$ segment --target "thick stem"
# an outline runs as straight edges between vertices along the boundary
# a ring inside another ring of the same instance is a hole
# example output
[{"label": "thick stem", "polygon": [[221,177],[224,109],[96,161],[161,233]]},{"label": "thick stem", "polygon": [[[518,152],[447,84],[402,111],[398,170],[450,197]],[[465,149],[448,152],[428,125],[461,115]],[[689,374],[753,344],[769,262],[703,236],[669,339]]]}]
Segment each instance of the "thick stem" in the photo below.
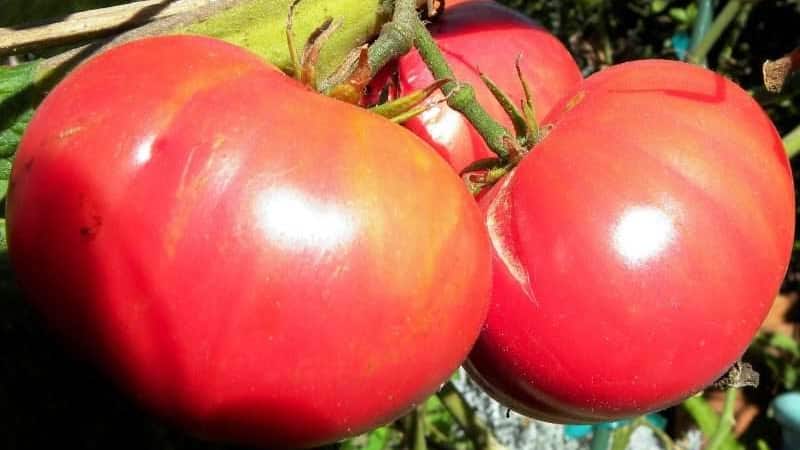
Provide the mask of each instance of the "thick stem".
[{"label": "thick stem", "polygon": [[730,435],[732,427],[735,423],[734,413],[734,407],[738,389],[728,389],[726,392],[723,410],[715,431],[711,437],[705,450],[719,450],[723,445],[727,437]]},{"label": "thick stem", "polygon": [[63,45],[116,32],[122,29],[131,28],[159,19],[204,8],[221,0],[176,0],[168,3],[163,0],[145,0],[132,3],[75,13],[70,15],[62,21],[10,28],[0,28],[0,55],[27,52],[39,49]]},{"label": "thick stem", "polygon": [[729,0],[723,9],[715,19],[705,36],[701,41],[694,44],[688,55],[688,61],[695,64],[699,64],[704,61],[709,51],[721,36],[730,23],[736,18],[745,0]]},{"label": "thick stem", "polygon": [[762,68],[764,85],[769,92],[777,93],[781,91],[785,83],[792,75],[800,70],[800,47],[774,62],[769,60],[764,63]]},{"label": "thick stem", "polygon": [[415,0],[396,0],[392,20],[382,26],[380,35],[370,47],[368,54],[369,65],[373,76],[390,61],[405,54],[413,47],[414,37],[413,23],[418,19]]},{"label": "thick stem", "polygon": [[[511,154],[507,146],[516,144],[516,139],[501,125],[490,116],[477,101],[473,87],[453,81],[442,86],[442,91],[448,98],[447,105],[463,114],[475,128],[482,137],[490,149],[504,161],[508,161]],[[436,79],[455,79],[453,73],[444,57],[427,29],[421,20],[416,17],[414,21],[415,39],[415,44],[423,60],[431,71]]]},{"label": "thick stem", "polygon": [[800,151],[800,125],[793,130],[787,134],[783,138],[783,144],[788,157],[792,158],[797,155]]}]

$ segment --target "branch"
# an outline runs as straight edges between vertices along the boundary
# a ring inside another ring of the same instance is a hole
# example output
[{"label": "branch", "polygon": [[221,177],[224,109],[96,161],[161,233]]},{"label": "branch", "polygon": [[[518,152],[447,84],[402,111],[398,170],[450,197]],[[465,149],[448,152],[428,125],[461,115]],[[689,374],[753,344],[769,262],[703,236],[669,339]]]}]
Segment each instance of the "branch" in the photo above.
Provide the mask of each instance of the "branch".
[{"label": "branch", "polygon": [[18,27],[0,28],[0,56],[68,44],[136,27],[155,20],[188,12],[206,7],[221,0],[146,0],[132,3],[75,13],[68,16],[65,20],[25,25]]},{"label": "branch", "polygon": [[765,88],[770,92],[775,93],[779,93],[787,80],[792,74],[800,70],[800,47],[790,53],[774,61],[768,60],[764,63],[762,69]]},{"label": "branch", "polygon": [[[64,64],[68,65],[72,61],[81,61],[92,55],[112,47],[141,38],[166,34],[177,29],[206,19],[219,12],[245,2],[249,0],[213,0],[212,4],[205,0],[207,5],[179,14],[174,14],[145,24],[131,30],[114,35],[68,51],[42,61],[42,70],[61,68]],[[120,29],[106,31],[112,34],[117,33]]]}]

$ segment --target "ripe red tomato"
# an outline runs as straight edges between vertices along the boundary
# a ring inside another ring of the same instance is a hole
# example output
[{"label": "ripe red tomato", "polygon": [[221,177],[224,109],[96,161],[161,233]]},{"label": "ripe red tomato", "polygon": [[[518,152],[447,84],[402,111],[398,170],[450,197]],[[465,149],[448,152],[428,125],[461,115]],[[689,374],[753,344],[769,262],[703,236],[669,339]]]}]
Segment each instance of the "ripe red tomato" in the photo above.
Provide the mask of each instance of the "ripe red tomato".
[{"label": "ripe red tomato", "polygon": [[[580,84],[581,74],[572,57],[559,40],[525,16],[490,0],[469,0],[450,3],[439,21],[431,25],[431,32],[458,80],[474,86],[479,103],[497,120],[509,129],[513,129],[512,123],[480,78],[480,73],[485,72],[518,106],[525,95],[514,65],[518,56],[523,74],[531,90],[537,118],[543,119],[558,101]],[[494,156],[473,127],[461,114],[440,103],[405,123],[408,128],[428,142],[458,171],[476,160]],[[398,95],[424,88],[433,82],[432,76],[415,49],[400,59],[392,70],[397,71],[399,83]],[[370,85],[373,94],[386,84],[388,75],[387,70]]]},{"label": "ripe red tomato", "polygon": [[8,201],[8,238],[12,262],[21,287],[57,328],[109,370],[118,381],[153,411],[208,437],[280,448],[316,445],[359,433],[396,418],[434,391],[462,363],[478,334],[489,305],[490,247],[479,209],[456,175],[425,143],[403,128],[356,107],[317,95],[242,49],[215,40],[188,36],[147,39],[113,49],[78,68],[53,91],[36,113],[17,154]]},{"label": "ripe red tomato", "polygon": [[493,297],[486,325],[468,361],[469,372],[498,400],[521,413],[553,422],[590,422],[617,419],[671,406],[715,381],[742,354],[768,311],[787,268],[794,232],[794,193],[789,164],[776,129],[758,105],[740,87],[711,71],[677,62],[651,60],[623,64],[589,77],[572,98],[566,99],[549,120],[555,127],[509,176],[490,190],[481,202],[493,247]]}]

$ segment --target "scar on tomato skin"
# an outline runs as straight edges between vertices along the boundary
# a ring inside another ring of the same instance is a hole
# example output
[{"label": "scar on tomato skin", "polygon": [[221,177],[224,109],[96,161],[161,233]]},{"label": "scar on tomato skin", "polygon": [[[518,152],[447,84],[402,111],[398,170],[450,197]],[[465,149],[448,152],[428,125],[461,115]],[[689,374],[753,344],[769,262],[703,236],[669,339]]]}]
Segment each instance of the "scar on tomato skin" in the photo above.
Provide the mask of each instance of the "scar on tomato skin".
[{"label": "scar on tomato skin", "polygon": [[212,144],[212,150],[217,150],[224,144],[226,140],[225,136],[218,134],[216,136],[215,134]]},{"label": "scar on tomato skin", "polygon": [[35,160],[36,159],[32,157],[24,164],[24,168],[26,172],[30,172],[34,164]]},{"label": "scar on tomato skin", "polygon": [[90,220],[90,223],[81,227],[79,231],[82,238],[89,241],[94,240],[98,233],[103,223],[103,218],[98,215],[93,215]]},{"label": "scar on tomato skin", "polygon": [[586,90],[582,90],[577,93],[566,103],[564,108],[564,112],[567,112],[575,108],[579,104],[583,101],[586,96]]},{"label": "scar on tomato skin", "polygon": [[58,134],[58,138],[61,140],[65,139],[83,130],[85,126],[74,126],[63,130]]}]

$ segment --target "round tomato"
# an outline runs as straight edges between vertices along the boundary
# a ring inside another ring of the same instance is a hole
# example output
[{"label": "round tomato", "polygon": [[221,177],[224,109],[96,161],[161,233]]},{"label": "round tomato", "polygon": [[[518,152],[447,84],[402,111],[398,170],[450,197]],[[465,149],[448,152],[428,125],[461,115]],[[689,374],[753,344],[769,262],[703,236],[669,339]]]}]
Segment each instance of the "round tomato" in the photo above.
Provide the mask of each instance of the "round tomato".
[{"label": "round tomato", "polygon": [[[513,129],[513,125],[507,115],[480,78],[481,71],[495,82],[518,106],[524,97],[523,88],[515,68],[515,62],[519,56],[521,70],[530,88],[537,118],[543,119],[558,101],[580,84],[581,74],[572,57],[559,40],[525,16],[490,0],[465,0],[448,4],[440,20],[431,25],[430,31],[459,81],[468,83],[475,88],[477,99],[490,115],[509,129]],[[408,128],[428,142],[458,171],[476,160],[494,156],[477,132],[461,114],[451,109],[445,103],[438,103],[405,124]],[[387,83],[389,72],[396,72],[399,83],[396,96],[429,86],[435,80],[415,49],[397,61],[396,65],[383,72],[370,86],[372,97]],[[433,99],[441,99],[440,93]]]},{"label": "round tomato", "polygon": [[591,422],[617,419],[667,407],[699,391],[719,377],[742,354],[767,313],[788,266],[794,231],[794,200],[792,176],[779,135],[760,107],[740,87],[711,71],[678,62],[650,60],[619,65],[589,77],[573,97],[566,99],[549,120],[555,128],[511,173],[480,200],[493,247],[493,296],[487,323],[467,363],[469,371],[489,393],[508,406],[527,415],[555,422]]},{"label": "round tomato", "polygon": [[105,367],[120,384],[156,413],[207,437],[281,448],[311,446],[356,434],[398,417],[437,389],[468,355],[488,310],[491,256],[488,238],[477,205],[454,173],[429,146],[408,131],[364,110],[318,95],[243,50],[220,41],[184,36],[141,40],[106,52],[78,68],[49,95],[34,116],[15,159],[7,208],[10,255],[21,288],[56,328]]}]

